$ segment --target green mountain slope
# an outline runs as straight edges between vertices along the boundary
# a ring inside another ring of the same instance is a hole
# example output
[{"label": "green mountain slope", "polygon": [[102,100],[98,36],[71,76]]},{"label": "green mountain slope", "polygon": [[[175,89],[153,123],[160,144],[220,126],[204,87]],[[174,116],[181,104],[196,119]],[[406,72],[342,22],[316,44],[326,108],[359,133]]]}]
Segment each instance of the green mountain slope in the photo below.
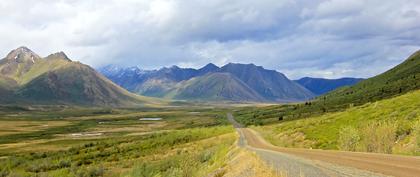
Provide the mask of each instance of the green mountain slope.
[{"label": "green mountain slope", "polygon": [[404,62],[380,75],[364,80],[353,86],[349,87],[345,87],[331,92],[325,95],[321,96],[316,100],[319,102],[325,102],[329,107],[334,105],[337,107],[347,104],[352,103],[358,105],[368,102],[379,100],[392,97],[396,95],[400,95],[410,91],[415,90],[420,88],[420,51],[418,51],[405,60]]},{"label": "green mountain slope", "polygon": [[196,100],[205,100],[214,101],[219,100],[242,101],[262,101],[265,99],[261,97],[257,93],[240,80],[228,73],[211,73],[200,77],[196,77],[184,82],[179,84],[181,87],[175,90],[176,93],[170,93],[169,95],[173,94],[173,98],[177,99]]},{"label": "green mountain slope", "polygon": [[38,58],[34,59],[35,54],[25,47],[21,47],[12,51],[6,58],[0,61],[0,72],[4,73],[0,79],[0,96],[7,95],[0,99],[0,103],[7,104],[16,104],[20,103],[31,104],[70,104],[100,106],[128,106],[163,103],[159,100],[145,97],[132,94],[113,83],[90,67],[81,63],[72,61],[62,52],[56,53],[44,58]]},{"label": "green mountain slope", "polygon": [[263,124],[276,123],[280,120],[290,120],[323,114],[327,112],[332,112],[341,111],[351,107],[363,104],[397,96],[411,91],[420,89],[420,52],[416,52],[401,64],[380,75],[364,80],[352,86],[341,88],[321,96],[311,101],[306,102],[303,104],[294,104],[273,106],[262,108],[247,108],[237,113],[238,121],[248,125],[253,124]]}]

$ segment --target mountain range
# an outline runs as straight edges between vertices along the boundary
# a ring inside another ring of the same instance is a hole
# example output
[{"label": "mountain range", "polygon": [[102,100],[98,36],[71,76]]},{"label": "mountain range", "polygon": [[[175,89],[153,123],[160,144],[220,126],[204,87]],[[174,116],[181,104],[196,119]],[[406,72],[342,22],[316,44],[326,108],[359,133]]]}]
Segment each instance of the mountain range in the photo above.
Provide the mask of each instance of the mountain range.
[{"label": "mountain range", "polygon": [[169,68],[165,67],[158,70],[142,70],[136,67],[123,68],[111,65],[99,69],[99,71],[111,80],[130,91],[141,95],[171,99],[190,100],[221,101],[225,100],[230,101],[269,102],[288,102],[306,100],[315,96],[312,92],[295,82],[290,80],[283,74],[274,70],[268,70],[253,64],[246,64],[230,63],[220,67],[211,63],[199,69],[185,68],[174,66]]},{"label": "mountain range", "polygon": [[282,73],[251,64],[230,63],[220,67],[210,63],[200,69],[182,68],[175,66],[167,67],[157,70],[143,70],[136,67],[123,68],[111,65],[98,69],[99,72],[89,66],[76,61],[72,61],[64,52],[58,52],[45,57],[41,57],[26,47],[20,47],[10,52],[5,58],[0,60],[0,104],[67,104],[101,106],[127,106],[151,104],[160,104],[166,101],[150,97],[180,100],[205,101],[263,102],[291,102],[307,100],[343,86],[349,87],[362,79],[346,78],[333,80],[314,78],[304,78],[294,81],[290,80]]},{"label": "mountain range", "polygon": [[27,103],[30,104],[70,104],[100,106],[121,106],[151,104],[156,100],[130,93],[98,73],[92,68],[79,62],[75,62],[71,60],[62,52],[55,53],[43,58],[38,55],[26,47],[20,47],[10,52],[5,58],[0,60],[0,103],[5,104]]}]

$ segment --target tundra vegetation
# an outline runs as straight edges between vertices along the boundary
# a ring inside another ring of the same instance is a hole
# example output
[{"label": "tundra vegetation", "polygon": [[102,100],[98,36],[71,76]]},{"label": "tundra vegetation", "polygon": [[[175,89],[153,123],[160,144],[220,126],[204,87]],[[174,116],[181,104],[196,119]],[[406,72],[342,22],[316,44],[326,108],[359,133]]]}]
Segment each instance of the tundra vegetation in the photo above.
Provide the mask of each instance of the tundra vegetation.
[{"label": "tundra vegetation", "polygon": [[[165,108],[121,109],[90,108],[36,107],[3,106],[0,115],[0,124],[3,128],[0,134],[0,176],[202,176],[223,167],[227,161],[227,153],[234,146],[237,136],[232,127],[225,119],[226,111],[221,109],[217,111],[209,109],[179,108],[175,109]],[[149,121],[139,120],[144,117],[161,118],[163,120]]]}]

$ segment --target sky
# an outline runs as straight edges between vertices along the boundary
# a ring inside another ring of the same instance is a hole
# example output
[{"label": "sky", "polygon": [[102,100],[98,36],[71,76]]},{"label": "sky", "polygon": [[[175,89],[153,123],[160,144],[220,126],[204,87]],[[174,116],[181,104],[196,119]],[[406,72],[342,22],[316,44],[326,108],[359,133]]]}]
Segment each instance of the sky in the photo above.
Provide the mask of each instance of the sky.
[{"label": "sky", "polygon": [[294,79],[306,76],[330,78],[351,77],[371,77],[387,70],[398,64],[420,48],[420,0],[263,0],[0,0],[0,56],[6,56],[8,52],[20,46],[26,46],[42,56],[62,50],[72,59],[97,67],[113,64],[124,66],[137,66],[144,69],[155,69],[167,66],[177,65],[183,67],[199,68],[210,62],[220,66],[230,62],[239,63],[252,63],[281,72]]}]

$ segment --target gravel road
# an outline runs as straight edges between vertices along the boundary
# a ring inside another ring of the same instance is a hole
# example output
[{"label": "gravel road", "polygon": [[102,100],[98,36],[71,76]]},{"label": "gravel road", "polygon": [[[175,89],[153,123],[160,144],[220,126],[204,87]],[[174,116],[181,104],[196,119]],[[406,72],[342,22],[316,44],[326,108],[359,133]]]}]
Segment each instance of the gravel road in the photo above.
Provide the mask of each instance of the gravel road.
[{"label": "gravel road", "polygon": [[283,148],[274,146],[265,141],[258,133],[248,128],[244,128],[234,120],[232,114],[227,114],[228,119],[234,126],[240,135],[238,145],[253,151],[277,171],[285,173],[290,177],[300,176],[311,177],[338,176],[336,177],[361,176],[369,177],[380,176],[390,176],[413,177],[420,176],[420,158],[416,157],[381,154],[380,154],[322,150],[301,149],[293,148]]}]

